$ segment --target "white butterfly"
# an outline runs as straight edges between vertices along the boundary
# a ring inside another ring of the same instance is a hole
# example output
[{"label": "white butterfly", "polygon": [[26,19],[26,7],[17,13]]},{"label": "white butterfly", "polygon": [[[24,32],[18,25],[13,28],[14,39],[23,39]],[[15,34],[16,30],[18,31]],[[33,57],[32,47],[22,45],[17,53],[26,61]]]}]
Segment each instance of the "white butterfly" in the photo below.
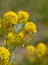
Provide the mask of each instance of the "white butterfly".
[{"label": "white butterfly", "polygon": [[14,30],[17,34],[18,33],[22,30],[25,25],[26,24],[19,23],[15,25],[14,26]]}]

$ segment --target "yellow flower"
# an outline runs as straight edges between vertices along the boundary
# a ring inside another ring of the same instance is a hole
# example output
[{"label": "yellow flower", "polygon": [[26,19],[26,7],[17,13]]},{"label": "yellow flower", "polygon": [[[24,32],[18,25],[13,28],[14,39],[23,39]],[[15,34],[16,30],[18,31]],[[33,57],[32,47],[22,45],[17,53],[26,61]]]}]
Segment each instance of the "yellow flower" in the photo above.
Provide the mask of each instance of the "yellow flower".
[{"label": "yellow flower", "polygon": [[2,25],[3,29],[7,32],[7,31],[11,31],[12,29],[12,25],[11,21],[13,21],[13,18],[9,17],[3,17],[2,21]]},{"label": "yellow flower", "polygon": [[23,31],[19,32],[21,33],[16,34],[16,37],[18,37],[22,39],[23,39],[24,35]]},{"label": "yellow flower", "polygon": [[[4,17],[7,17],[7,20],[9,21],[9,19],[12,24],[16,24],[18,22],[18,17],[17,14],[14,12],[13,11],[10,11],[4,14]],[[11,19],[11,20],[10,19]]]},{"label": "yellow flower", "polygon": [[17,24],[18,20],[18,17],[16,13],[11,11],[10,11],[6,13],[5,13],[3,17],[2,18],[2,23],[1,21],[2,25],[2,26],[6,32],[8,31],[12,31],[14,23],[15,24]]},{"label": "yellow flower", "polygon": [[41,42],[41,43],[38,44],[36,48],[36,52],[39,57],[41,57],[45,55],[47,48],[45,44]]},{"label": "yellow flower", "polygon": [[27,51],[28,51],[27,58],[30,62],[35,62],[36,58],[35,53],[35,47],[32,45],[30,45],[26,47]]},{"label": "yellow flower", "polygon": [[16,13],[11,11],[10,11],[6,13],[5,13],[2,19],[2,26],[5,30],[6,31],[7,30],[8,31],[12,29],[13,25],[17,23],[18,21],[18,17]]},{"label": "yellow flower", "polygon": [[34,54],[35,52],[35,47],[32,45],[30,45],[25,48],[27,49],[29,53]]},{"label": "yellow flower", "polygon": [[13,37],[14,36],[12,32],[8,32],[8,38]]},{"label": "yellow flower", "polygon": [[27,22],[24,28],[25,33],[27,30],[27,34],[28,32],[31,36],[33,34],[31,33],[36,33],[36,25],[32,22]]},{"label": "yellow flower", "polygon": [[20,11],[18,12],[19,22],[22,23],[26,23],[29,18],[29,14],[25,11]]},{"label": "yellow flower", "polygon": [[23,46],[23,44],[24,34],[22,30],[20,33],[16,34],[16,43],[21,46]]},{"label": "yellow flower", "polygon": [[[9,50],[3,47],[0,47],[0,64],[2,65],[7,65],[7,64],[9,60],[10,52],[8,51]],[[5,64],[3,64],[3,63],[4,63]]]},{"label": "yellow flower", "polygon": [[8,42],[9,40],[12,45],[14,43],[16,38],[15,36],[16,35],[11,32],[8,32],[8,37],[7,35],[8,40]]}]

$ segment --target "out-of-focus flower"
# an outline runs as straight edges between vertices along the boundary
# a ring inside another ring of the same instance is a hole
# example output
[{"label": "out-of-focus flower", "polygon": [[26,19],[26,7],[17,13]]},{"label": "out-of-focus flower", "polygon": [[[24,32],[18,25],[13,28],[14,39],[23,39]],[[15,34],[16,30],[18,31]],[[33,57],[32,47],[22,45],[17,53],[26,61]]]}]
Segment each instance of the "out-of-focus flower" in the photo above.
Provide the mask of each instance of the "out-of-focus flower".
[{"label": "out-of-focus flower", "polygon": [[9,60],[10,52],[8,51],[9,50],[3,47],[0,47],[0,65],[7,65],[7,64]]},{"label": "out-of-focus flower", "polygon": [[35,53],[35,47],[32,45],[27,46],[26,48],[28,52],[27,57],[30,62],[35,62],[36,58]]},{"label": "out-of-focus flower", "polygon": [[47,63],[48,61],[48,48],[47,46],[47,51],[45,56],[44,59]]},{"label": "out-of-focus flower", "polygon": [[28,58],[31,63],[34,63],[36,60],[37,59],[36,56],[29,56]]},{"label": "out-of-focus flower", "polygon": [[45,44],[41,42],[41,43],[38,44],[36,48],[36,52],[39,57],[41,57],[45,55],[46,53],[47,48]]},{"label": "out-of-focus flower", "polygon": [[35,47],[32,45],[30,45],[25,48],[27,49],[29,53],[34,54],[35,52]]},{"label": "out-of-focus flower", "polygon": [[26,23],[29,18],[29,14],[25,11],[19,11],[18,14],[19,22],[22,23]]},{"label": "out-of-focus flower", "polygon": [[47,63],[48,61],[48,55],[44,58]]}]

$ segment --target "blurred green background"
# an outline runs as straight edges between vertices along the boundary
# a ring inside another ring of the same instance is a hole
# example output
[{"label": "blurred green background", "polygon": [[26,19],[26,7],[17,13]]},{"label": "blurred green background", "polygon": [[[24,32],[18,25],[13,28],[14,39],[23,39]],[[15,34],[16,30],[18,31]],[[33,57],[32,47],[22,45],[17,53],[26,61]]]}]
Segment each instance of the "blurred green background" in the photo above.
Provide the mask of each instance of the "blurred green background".
[{"label": "blurred green background", "polygon": [[37,44],[39,42],[46,42],[44,43],[48,44],[48,0],[0,0],[0,16],[1,18],[3,14],[8,11],[11,10],[15,12],[18,12],[19,10],[23,10],[28,12],[30,14],[30,18],[29,21],[33,21],[37,26],[37,33],[33,36],[32,43],[33,44]]}]

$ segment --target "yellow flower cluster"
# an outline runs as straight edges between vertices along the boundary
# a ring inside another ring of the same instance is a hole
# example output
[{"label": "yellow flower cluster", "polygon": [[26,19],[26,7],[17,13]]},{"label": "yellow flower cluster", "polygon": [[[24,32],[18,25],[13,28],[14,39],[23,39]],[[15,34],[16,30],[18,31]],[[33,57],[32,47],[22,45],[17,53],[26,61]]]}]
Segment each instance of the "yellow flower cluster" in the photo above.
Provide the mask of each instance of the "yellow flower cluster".
[{"label": "yellow flower cluster", "polygon": [[36,60],[35,53],[35,47],[32,45],[28,45],[26,48],[28,52],[27,57],[30,62],[34,62]]},{"label": "yellow flower cluster", "polygon": [[[4,36],[6,40],[2,43],[6,44],[6,46],[9,45],[13,44],[15,46],[14,44],[16,43],[19,43],[23,45],[24,44],[24,40],[25,41],[28,41],[27,37],[29,34],[30,40],[32,38],[32,34],[35,33],[36,33],[36,25],[32,22],[28,22],[29,16],[28,12],[24,11],[19,11],[16,15],[16,13],[12,11],[9,11],[5,13],[1,19],[2,29],[3,27],[3,32],[5,35]],[[26,33],[27,31],[27,35]],[[19,24],[21,25],[18,25]],[[23,24],[23,25],[22,26],[22,24]],[[19,32],[19,30],[20,30],[20,31]],[[16,34],[16,32],[17,32],[17,33]],[[28,43],[29,42],[27,42],[27,43]],[[19,45],[20,44],[18,44],[18,45]]]},{"label": "yellow flower cluster", "polygon": [[29,18],[29,14],[25,11],[19,11],[18,14],[19,22],[22,23],[26,23]]},{"label": "yellow flower cluster", "polygon": [[8,38],[11,40],[9,41],[13,41],[11,42],[14,43],[12,42],[18,39],[16,38],[23,39],[24,35],[25,34],[21,31],[20,33],[14,34],[11,32],[8,33]]},{"label": "yellow flower cluster", "polygon": [[41,42],[41,43],[38,44],[36,48],[37,55],[40,57],[44,55],[45,55],[47,48],[45,44]]},{"label": "yellow flower cluster", "polygon": [[2,26],[6,32],[7,31],[12,30],[13,27],[12,26],[18,22],[18,17],[16,13],[11,11],[10,11],[6,13],[5,13],[2,18],[1,20],[2,24]]},{"label": "yellow flower cluster", "polygon": [[30,45],[25,48],[27,49],[29,53],[34,54],[35,52],[35,47],[32,45]]},{"label": "yellow flower cluster", "polygon": [[13,44],[14,43],[16,39],[15,34],[14,34],[11,32],[9,32],[7,38],[8,38],[8,42],[11,44]]},{"label": "yellow flower cluster", "polygon": [[2,47],[0,47],[0,65],[7,65],[7,64],[9,60],[10,53],[6,48]]},{"label": "yellow flower cluster", "polygon": [[4,24],[4,26],[8,26],[9,28],[10,25],[17,24],[19,21],[20,23],[23,22],[21,23],[25,22],[23,23],[27,22],[28,18],[29,18],[29,14],[27,12],[23,11],[19,11],[18,14],[18,16],[15,12],[11,11],[8,11],[10,12],[5,13],[2,19],[2,21]]},{"label": "yellow flower cluster", "polygon": [[12,11],[10,11],[4,14],[4,18],[8,17],[7,18],[7,22],[8,21],[13,24],[16,24],[18,21],[18,17],[16,13]]},{"label": "yellow flower cluster", "polygon": [[16,37],[18,37],[22,39],[23,39],[24,35],[23,31],[19,32],[21,33],[16,34]]},{"label": "yellow flower cluster", "polygon": [[8,32],[7,38],[8,39],[3,41],[3,45],[6,45],[7,43],[7,47],[8,47],[12,46],[12,48],[14,44],[17,45],[15,44],[22,45],[23,45],[22,40],[23,42],[24,34],[22,30],[20,33],[15,34],[11,32]]},{"label": "yellow flower cluster", "polygon": [[[30,45],[26,47],[30,54],[31,53],[31,54],[34,54],[35,53],[35,51],[38,57],[41,57],[44,56],[46,54],[47,48],[46,45],[44,43],[39,43],[36,47],[36,48],[34,46]],[[36,49],[36,50],[35,50]]]},{"label": "yellow flower cluster", "polygon": [[14,24],[18,24],[19,22],[22,23],[26,23],[29,18],[29,14],[28,13],[24,11],[19,11],[16,15],[16,13],[12,11],[9,11],[5,13],[1,19],[2,25],[2,26],[6,32],[7,31],[13,30],[13,28]]},{"label": "yellow flower cluster", "polygon": [[15,34],[11,33],[13,32],[8,32],[7,37],[7,39],[3,39],[5,40],[1,43],[6,46],[8,47],[6,48],[10,48],[12,45],[12,48],[16,40],[16,38]]},{"label": "yellow flower cluster", "polygon": [[3,15],[1,22],[2,20],[2,25],[5,30],[6,32],[6,30],[9,31],[13,30],[14,23],[15,24],[22,23],[26,23],[24,29],[27,30],[31,35],[32,31],[34,34],[36,31],[36,25],[35,24],[31,22],[27,22],[29,18],[29,14],[27,12],[23,11],[19,11],[17,15],[15,12],[11,11],[8,12]]},{"label": "yellow flower cluster", "polygon": [[18,44],[22,46],[23,44],[24,34],[22,30],[20,33],[16,34],[16,41]]},{"label": "yellow flower cluster", "polygon": [[35,33],[36,33],[36,25],[32,22],[27,22],[24,28],[24,30],[30,33],[30,34]]}]

